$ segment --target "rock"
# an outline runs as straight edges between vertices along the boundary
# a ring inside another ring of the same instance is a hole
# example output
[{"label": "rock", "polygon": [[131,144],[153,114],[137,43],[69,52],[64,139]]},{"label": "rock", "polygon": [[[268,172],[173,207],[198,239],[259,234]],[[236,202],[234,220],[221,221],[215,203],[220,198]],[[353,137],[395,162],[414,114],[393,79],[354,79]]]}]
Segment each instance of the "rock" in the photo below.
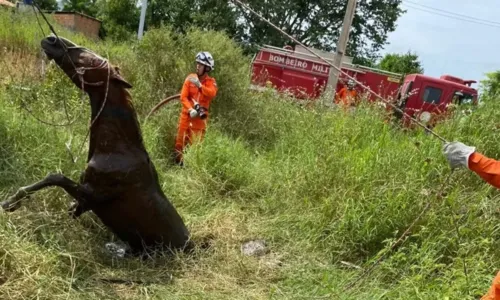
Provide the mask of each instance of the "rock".
[{"label": "rock", "polygon": [[269,252],[266,243],[264,240],[256,240],[254,241],[249,241],[241,245],[241,250],[244,255],[251,256],[262,256]]},{"label": "rock", "polygon": [[106,243],[105,247],[110,254],[116,257],[123,258],[125,255],[127,251],[127,247],[125,245],[121,245],[113,242],[108,242],[110,243]]}]

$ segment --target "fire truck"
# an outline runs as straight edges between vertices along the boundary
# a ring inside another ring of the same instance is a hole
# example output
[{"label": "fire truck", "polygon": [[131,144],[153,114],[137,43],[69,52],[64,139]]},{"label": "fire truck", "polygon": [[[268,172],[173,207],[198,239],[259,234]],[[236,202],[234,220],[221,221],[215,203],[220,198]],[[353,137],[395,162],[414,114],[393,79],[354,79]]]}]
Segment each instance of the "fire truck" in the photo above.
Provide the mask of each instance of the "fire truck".
[{"label": "fire truck", "polygon": [[[477,82],[473,80],[465,80],[450,75],[446,75],[436,78],[420,74],[411,74],[405,75],[353,64],[351,58],[345,57],[341,64],[341,70],[366,86],[404,111],[405,115],[395,112],[395,116],[406,124],[409,124],[409,116],[415,117],[424,122],[432,122],[448,111],[448,107],[451,103],[460,105],[468,103],[477,104],[478,91],[470,85]],[[295,98],[313,100],[318,98],[325,90],[332,78],[331,74],[330,65],[315,56],[288,46],[281,48],[265,45],[259,51],[252,60],[252,71],[251,82],[253,87],[258,89],[271,86],[279,92],[286,92],[292,94]],[[341,74],[334,92],[340,91],[348,81],[347,77]],[[377,97],[357,86],[358,93],[365,95],[369,101],[378,101]],[[333,62],[333,54],[312,49],[328,62]]]}]

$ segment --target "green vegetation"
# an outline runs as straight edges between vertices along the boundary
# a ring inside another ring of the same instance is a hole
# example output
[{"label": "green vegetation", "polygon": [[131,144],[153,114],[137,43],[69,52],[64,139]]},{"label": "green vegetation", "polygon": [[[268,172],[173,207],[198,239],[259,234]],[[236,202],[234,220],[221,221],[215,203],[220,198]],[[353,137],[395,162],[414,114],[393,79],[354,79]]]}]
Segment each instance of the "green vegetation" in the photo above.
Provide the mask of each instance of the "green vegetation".
[{"label": "green vegetation", "polygon": [[480,83],[480,88],[482,93],[481,98],[482,101],[495,101],[500,95],[500,71],[495,71],[486,74],[486,79],[482,80]]},{"label": "green vegetation", "polygon": [[[216,31],[223,31],[249,53],[255,53],[259,45],[266,44],[281,47],[291,42],[267,24],[239,7],[234,1],[214,0],[149,0],[146,14],[145,31],[167,24],[175,31],[185,33],[193,26]],[[340,33],[347,3],[343,0],[327,1],[304,0],[280,1],[263,1],[247,0],[243,2],[306,45],[328,51],[333,50]],[[406,11],[402,8],[402,0],[379,0],[375,2],[364,1],[358,2],[347,50],[348,55],[353,57],[356,63],[371,64],[379,57],[378,53],[387,43],[388,34],[396,29],[396,20]],[[142,1],[134,0],[62,0],[62,10],[82,13],[99,19],[103,21],[100,33],[101,37],[118,41],[131,40],[136,38]],[[37,0],[44,9],[52,9],[55,0]]]},{"label": "green vegetation", "polygon": [[414,73],[423,74],[424,70],[419,59],[417,54],[409,51],[404,54],[390,53],[386,54],[380,61],[378,64],[378,68],[388,71],[396,73],[405,74],[416,74]]},{"label": "green vegetation", "polygon": [[[193,29],[183,36],[167,28],[150,30],[139,44],[95,43],[57,28],[61,34],[109,58],[135,87],[131,91],[142,124],[149,109],[164,97],[177,93],[185,76],[194,68],[193,57],[200,48],[214,53],[217,63],[215,74],[220,90],[215,102],[209,130],[204,142],[188,150],[185,169],[172,165],[171,155],[179,110],[178,103],[165,106],[142,127],[146,145],[158,170],[164,191],[183,217],[195,238],[214,235],[213,247],[190,256],[160,257],[146,261],[112,258],[103,247],[113,237],[91,212],[74,221],[66,214],[70,199],[61,189],[47,189],[34,195],[15,213],[0,213],[0,299],[316,299],[475,299],[486,292],[499,265],[498,192],[467,171],[457,171],[445,187],[446,198],[436,197],[450,171],[442,155],[440,142],[420,130],[406,132],[394,125],[384,123],[384,112],[376,106],[364,105],[353,115],[345,115],[340,111],[326,111],[318,107],[304,108],[288,98],[269,92],[253,93],[248,90],[249,60],[230,38],[221,33]],[[20,16],[0,12],[0,42],[3,60],[0,81],[0,200],[12,194],[18,187],[37,181],[50,172],[61,172],[76,180],[85,166],[86,145],[74,165],[65,144],[77,157],[89,122],[87,96],[80,103],[80,92],[55,65],[45,66],[45,75],[41,76],[40,35],[35,19],[27,19],[26,25],[20,25]],[[456,117],[437,127],[438,132],[448,138],[477,146],[479,151],[493,157],[500,157],[497,132],[500,104],[490,100],[468,117]],[[343,294],[342,289],[362,272],[346,265],[342,261],[367,268],[403,233],[430,200],[433,206],[417,224],[405,242],[388,255],[357,287]],[[271,252],[261,258],[245,257],[239,251],[243,241],[260,237],[268,242]],[[66,123],[64,103],[71,118],[80,116],[71,127],[53,127],[41,124],[26,112],[28,108],[39,118],[57,123]],[[152,284],[112,284],[103,279],[144,280]],[[463,260],[467,263],[468,283],[463,270]],[[461,235],[458,241],[455,223]]]}]

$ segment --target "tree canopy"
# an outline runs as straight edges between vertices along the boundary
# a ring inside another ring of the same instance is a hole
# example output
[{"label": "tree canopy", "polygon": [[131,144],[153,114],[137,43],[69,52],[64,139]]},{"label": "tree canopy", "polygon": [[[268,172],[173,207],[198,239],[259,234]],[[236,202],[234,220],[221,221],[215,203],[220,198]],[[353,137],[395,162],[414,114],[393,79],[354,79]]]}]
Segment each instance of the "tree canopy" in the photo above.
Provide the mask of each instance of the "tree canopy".
[{"label": "tree canopy", "polygon": [[[146,29],[163,25],[167,25],[179,32],[185,32],[189,27],[194,26],[210,30],[224,31],[232,38],[240,43],[249,52],[254,52],[259,45],[268,44],[276,46],[293,45],[291,41],[259,18],[230,1],[214,0],[148,0]],[[245,0],[247,5],[307,46],[327,51],[334,51],[340,33],[347,4],[346,0],[270,0],[266,1],[254,0]],[[358,0],[347,47],[346,54],[355,58],[355,62],[372,65],[378,57],[378,52],[386,44],[388,33],[394,31],[397,19],[405,12],[401,7],[402,0]],[[142,1],[132,0],[63,0],[63,10],[77,11],[103,20],[104,33],[107,37],[122,40],[136,33],[139,24],[140,6]],[[57,0],[42,0],[49,3]]]},{"label": "tree canopy", "polygon": [[64,11],[73,11],[82,13],[91,16],[95,17],[98,11],[97,2],[97,0],[63,0],[62,2]]},{"label": "tree canopy", "polygon": [[493,72],[485,73],[486,77],[484,80],[480,81],[480,89],[482,93],[481,98],[482,101],[486,101],[496,99],[500,96],[500,71],[495,71]]},{"label": "tree canopy", "polygon": [[42,10],[46,10],[51,11],[58,10],[58,5],[57,0],[37,0],[36,2]]},{"label": "tree canopy", "polygon": [[[262,1],[254,0],[245,1],[251,8],[259,13],[276,25],[306,45],[327,51],[335,50],[337,41],[340,33],[348,1],[340,0],[279,0]],[[360,0],[357,4],[351,28],[347,50],[347,56],[373,58],[386,42],[388,33],[395,30],[395,23],[399,16],[404,12],[401,7],[401,0]],[[268,44],[279,46],[292,43],[288,39],[254,15],[240,10],[244,30],[243,41],[252,45],[259,44]]]},{"label": "tree canopy", "polygon": [[404,54],[390,53],[386,54],[381,60],[378,65],[379,68],[387,71],[404,74],[411,74],[416,73],[423,74],[424,70],[419,59],[417,54],[410,51]]}]

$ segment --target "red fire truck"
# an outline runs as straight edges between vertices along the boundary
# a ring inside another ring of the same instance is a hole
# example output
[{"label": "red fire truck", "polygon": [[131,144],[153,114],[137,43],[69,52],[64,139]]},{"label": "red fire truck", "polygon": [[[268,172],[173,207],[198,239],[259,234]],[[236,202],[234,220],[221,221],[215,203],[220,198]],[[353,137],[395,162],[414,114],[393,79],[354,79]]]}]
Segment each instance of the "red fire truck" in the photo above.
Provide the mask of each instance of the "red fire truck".
[{"label": "red fire truck", "polygon": [[[477,90],[471,87],[473,80],[465,80],[445,74],[439,78],[435,78],[419,74],[404,75],[358,65],[344,61],[341,67],[342,71],[355,78],[373,91],[394,103],[408,115],[418,117],[423,121],[428,122],[436,116],[446,112],[449,105],[454,100],[456,104],[471,103],[477,103]],[[302,52],[294,51],[291,47],[279,48],[271,46],[263,46],[255,56],[252,63],[252,85],[257,88],[271,85],[280,92],[288,92],[300,99],[317,99],[328,85],[330,79],[330,66],[313,55]],[[335,89],[337,93],[346,83],[348,79],[345,75],[341,74]],[[376,97],[357,86],[358,92],[366,95],[370,101],[377,101]],[[408,118],[403,116],[403,121],[407,124]]]}]

